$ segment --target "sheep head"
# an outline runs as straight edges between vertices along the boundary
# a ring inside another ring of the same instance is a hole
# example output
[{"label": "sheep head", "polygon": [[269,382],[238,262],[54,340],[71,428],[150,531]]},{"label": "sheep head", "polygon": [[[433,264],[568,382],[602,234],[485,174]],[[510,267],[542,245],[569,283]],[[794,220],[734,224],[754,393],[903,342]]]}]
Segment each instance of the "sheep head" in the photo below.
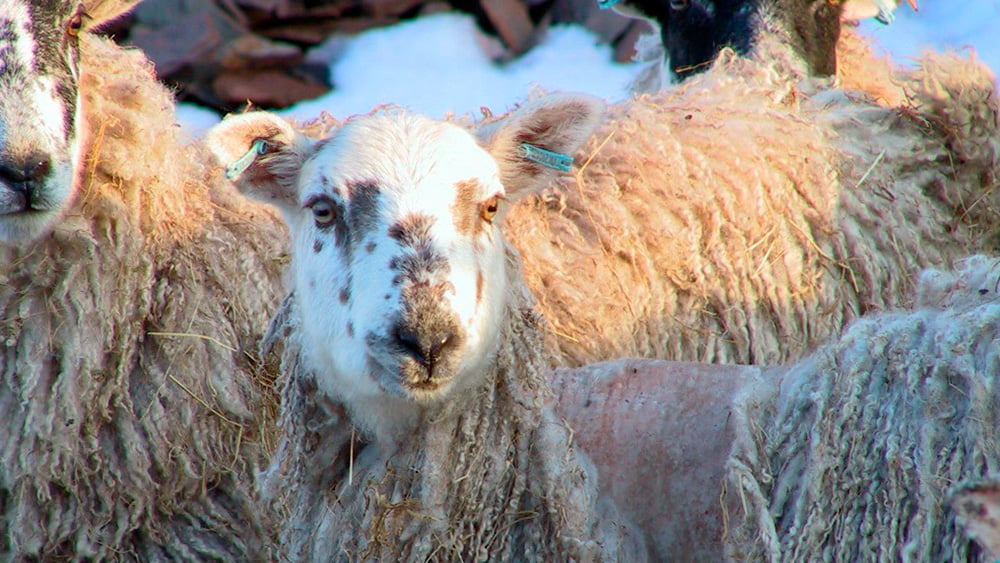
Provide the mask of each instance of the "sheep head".
[{"label": "sheep head", "polygon": [[334,135],[315,144],[300,137],[281,118],[263,112],[229,118],[207,134],[207,141],[243,193],[279,207],[290,228],[293,284],[300,311],[301,343],[308,363],[317,375],[319,389],[349,406],[393,403],[398,408],[430,409],[463,390],[475,387],[493,359],[512,291],[522,291],[518,270],[507,265],[511,255],[499,227],[505,212],[515,201],[549,184],[559,171],[526,156],[525,144],[542,150],[541,155],[572,154],[596,126],[603,105],[587,96],[552,95],[521,107],[506,118],[470,131],[453,123],[436,121],[401,110],[382,111],[348,120]]},{"label": "sheep head", "polygon": [[79,82],[80,35],[128,10],[138,1],[0,0],[0,243],[16,243],[34,240],[49,231],[70,206],[78,189],[85,132],[82,121]]}]

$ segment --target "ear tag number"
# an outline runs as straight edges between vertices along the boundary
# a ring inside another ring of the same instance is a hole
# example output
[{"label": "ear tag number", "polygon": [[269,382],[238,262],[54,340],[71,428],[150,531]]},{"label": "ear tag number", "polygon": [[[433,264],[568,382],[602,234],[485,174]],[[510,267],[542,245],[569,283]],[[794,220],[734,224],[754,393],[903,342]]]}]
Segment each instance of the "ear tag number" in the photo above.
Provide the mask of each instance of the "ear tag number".
[{"label": "ear tag number", "polygon": [[521,143],[522,155],[527,159],[552,169],[560,171],[567,172],[571,170],[573,160],[572,156],[547,150],[527,143]]}]

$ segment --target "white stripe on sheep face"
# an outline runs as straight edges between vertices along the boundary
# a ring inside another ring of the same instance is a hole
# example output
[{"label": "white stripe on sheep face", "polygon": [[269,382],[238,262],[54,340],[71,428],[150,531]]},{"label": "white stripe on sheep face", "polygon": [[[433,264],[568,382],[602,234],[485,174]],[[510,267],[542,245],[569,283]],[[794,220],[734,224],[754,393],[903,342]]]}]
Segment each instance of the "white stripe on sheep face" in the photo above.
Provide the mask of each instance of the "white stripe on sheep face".
[{"label": "white stripe on sheep face", "polygon": [[293,285],[300,311],[301,343],[322,392],[349,405],[370,405],[374,401],[426,406],[476,384],[494,357],[512,280],[507,268],[507,247],[498,227],[504,211],[513,201],[550,183],[557,171],[523,157],[524,142],[558,154],[575,150],[594,126],[602,109],[599,102],[581,96],[557,95],[528,104],[506,119],[481,127],[474,133],[454,124],[394,110],[351,119],[330,138],[314,144],[294,132],[285,122],[270,114],[257,113],[229,118],[208,135],[208,142],[224,163],[243,162],[229,173],[238,175],[237,186],[245,193],[279,206],[291,231]]},{"label": "white stripe on sheep face", "polygon": [[81,70],[78,66],[81,34],[129,9],[137,0],[89,1],[85,7],[82,1],[52,1],[0,0],[0,243],[23,243],[46,234],[66,212],[79,188],[82,151],[86,138],[79,84]]}]

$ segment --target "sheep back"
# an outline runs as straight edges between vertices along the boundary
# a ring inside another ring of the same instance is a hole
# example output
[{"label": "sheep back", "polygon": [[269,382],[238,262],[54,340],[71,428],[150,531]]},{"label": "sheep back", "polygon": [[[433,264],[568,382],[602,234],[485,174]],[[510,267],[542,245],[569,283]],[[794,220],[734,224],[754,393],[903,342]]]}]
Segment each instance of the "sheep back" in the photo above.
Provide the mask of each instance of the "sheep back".
[{"label": "sheep back", "polygon": [[854,323],[841,338],[789,369],[779,384],[753,387],[738,400],[733,419],[737,432],[728,464],[728,494],[740,499],[727,540],[727,553],[736,560],[771,561],[859,560],[863,559],[929,561],[972,560],[977,552],[959,528],[948,506],[948,492],[955,483],[984,477],[1000,464],[1000,436],[995,406],[1000,399],[997,382],[1000,371],[1000,300],[997,293],[1000,261],[976,255],[954,272],[930,271],[920,277],[917,301],[912,310],[872,316]]}]

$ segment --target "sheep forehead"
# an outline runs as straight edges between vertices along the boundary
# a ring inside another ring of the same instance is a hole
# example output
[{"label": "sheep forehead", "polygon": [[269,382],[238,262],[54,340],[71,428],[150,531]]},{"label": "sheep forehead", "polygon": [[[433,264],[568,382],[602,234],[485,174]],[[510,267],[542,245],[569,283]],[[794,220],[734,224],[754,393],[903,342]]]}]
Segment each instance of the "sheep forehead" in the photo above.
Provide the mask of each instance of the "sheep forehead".
[{"label": "sheep forehead", "polygon": [[329,142],[319,148],[303,169],[303,183],[300,187],[300,199],[303,205],[319,196],[329,196],[344,206],[343,213],[353,219],[347,227],[361,225],[384,227],[383,234],[388,235],[391,226],[401,220],[418,216],[430,218],[437,229],[452,227],[460,222],[454,214],[468,214],[468,207],[503,191],[496,162],[467,131],[455,125],[401,112],[389,114],[378,114],[352,120]]}]

